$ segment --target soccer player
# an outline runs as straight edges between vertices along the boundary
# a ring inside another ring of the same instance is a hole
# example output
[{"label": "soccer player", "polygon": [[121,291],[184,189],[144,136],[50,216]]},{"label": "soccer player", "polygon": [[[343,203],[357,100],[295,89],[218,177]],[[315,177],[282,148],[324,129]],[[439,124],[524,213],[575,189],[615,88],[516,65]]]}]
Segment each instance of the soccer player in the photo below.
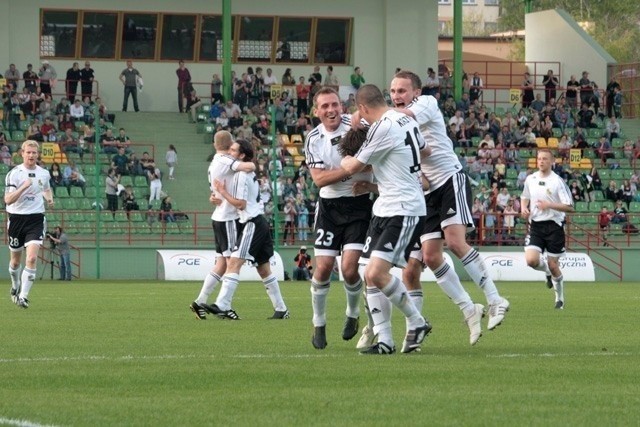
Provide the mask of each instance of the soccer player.
[{"label": "soccer player", "polygon": [[330,87],[322,87],[314,97],[314,107],[321,124],[308,134],[305,143],[306,162],[309,168],[314,183],[320,188],[318,205],[315,217],[315,250],[316,266],[312,279],[311,288],[314,332],[312,338],[312,345],[317,349],[323,349],[327,346],[326,335],[326,301],[330,286],[330,279],[337,256],[341,253],[341,267],[347,299],[346,318],[341,337],[346,341],[351,339],[358,333],[360,308],[359,303],[362,290],[362,282],[358,269],[358,261],[361,255],[371,215],[372,202],[368,193],[356,196],[352,193],[352,181],[372,181],[372,173],[361,171],[355,174],[349,173],[339,166],[342,159],[337,150],[337,144],[350,128],[350,116],[342,116],[342,105],[337,92]]},{"label": "soccer player", "polygon": [[[222,280],[222,285],[215,304],[209,306],[209,311],[221,317],[233,320],[239,320],[238,314],[231,308],[232,299],[239,282],[239,275],[242,265],[247,261],[254,263],[274,308],[274,315],[269,319],[284,319],[289,318],[289,312],[282,297],[277,279],[272,273],[270,267],[270,259],[274,255],[272,238],[270,233],[269,224],[263,215],[264,207],[260,197],[260,190],[258,181],[254,172],[236,172],[233,177],[231,185],[232,192],[227,191],[225,183],[218,180],[214,180],[214,186],[217,192],[230,204],[238,210],[240,227],[242,231],[236,247],[227,261],[227,268]],[[249,162],[253,160],[254,152],[252,145],[249,141],[240,139],[233,143],[229,151],[230,156],[244,162]]]},{"label": "soccer player", "polygon": [[369,309],[374,322],[373,331],[378,337],[378,342],[362,352],[368,354],[393,354],[395,350],[391,327],[391,305],[395,305],[407,318],[407,331],[401,351],[407,353],[417,349],[431,329],[410,298],[402,281],[390,274],[390,270],[394,265],[404,267],[411,248],[418,239],[424,223],[426,211],[419,175],[421,156],[426,156],[430,151],[420,133],[418,125],[414,119],[388,107],[381,91],[375,85],[363,85],[355,95],[360,116],[371,124],[366,140],[355,156],[345,156],[340,165],[351,175],[360,172],[371,164],[378,186],[379,196],[373,205],[373,216],[368,230],[360,262],[365,264],[366,296]]},{"label": "soccer player", "polygon": [[[38,252],[46,233],[45,204],[45,200],[50,208],[54,206],[53,194],[49,184],[50,177],[47,170],[37,165],[39,144],[35,141],[27,140],[21,145],[24,162],[11,170],[6,177],[6,186],[4,199],[9,216],[8,237],[10,253],[9,272],[11,280],[11,298],[14,303],[25,309],[29,307],[28,296],[36,277],[36,267]],[[22,272],[21,263],[23,247],[26,252],[25,267]]]},{"label": "soccer player", "polygon": [[228,201],[220,199],[220,195],[215,193],[214,180],[225,180],[230,183],[234,172],[238,170],[248,172],[255,171],[255,164],[251,162],[241,162],[229,155],[228,151],[234,140],[228,131],[219,131],[214,136],[214,147],[216,152],[208,170],[208,177],[211,189],[210,202],[218,205],[211,216],[216,248],[216,262],[212,270],[207,275],[197,299],[191,303],[190,308],[200,320],[206,319],[207,307],[207,300],[221,280],[227,268],[226,258],[228,258],[236,244],[238,212]]},{"label": "soccer player", "polygon": [[423,158],[420,165],[427,209],[427,217],[420,239],[422,243],[421,251],[414,252],[403,274],[404,279],[414,303],[421,309],[423,297],[419,279],[423,262],[432,270],[440,287],[461,310],[470,331],[470,344],[475,345],[482,333],[481,320],[484,314],[484,306],[473,302],[463,287],[457,274],[445,261],[443,255],[443,242],[461,260],[465,269],[474,282],[483,290],[489,306],[487,327],[490,331],[500,325],[509,307],[509,301],[500,296],[480,254],[465,241],[466,232],[474,227],[471,212],[471,188],[467,177],[453,149],[453,144],[447,135],[442,114],[434,97],[421,95],[421,81],[417,75],[409,71],[399,71],[391,82],[390,93],[394,106],[416,119],[420,126],[420,131],[432,151],[430,156]]},{"label": "soccer player", "polygon": [[[565,213],[574,211],[572,195],[562,178],[552,171],[555,160],[550,150],[538,150],[537,157],[538,171],[531,174],[526,178],[521,198],[521,205],[522,215],[527,218],[530,224],[529,232],[525,239],[525,258],[528,265],[536,270],[544,271],[547,276],[547,287],[553,287],[555,293],[555,309],[564,309],[563,277],[559,265],[559,258],[565,256],[565,234],[564,229]],[[546,251],[546,259],[540,255]]]}]

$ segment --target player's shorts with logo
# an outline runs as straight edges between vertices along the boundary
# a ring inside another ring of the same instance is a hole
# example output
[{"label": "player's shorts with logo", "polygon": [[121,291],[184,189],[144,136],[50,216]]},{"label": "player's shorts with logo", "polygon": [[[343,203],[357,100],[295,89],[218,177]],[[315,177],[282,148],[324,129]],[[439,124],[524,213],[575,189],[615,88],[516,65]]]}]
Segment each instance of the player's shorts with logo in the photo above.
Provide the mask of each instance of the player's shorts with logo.
[{"label": "player's shorts with logo", "polygon": [[38,213],[34,214],[9,214],[8,235],[9,247],[11,251],[20,251],[25,245],[33,243],[42,244],[46,230],[46,219],[44,213]]},{"label": "player's shorts with logo", "polygon": [[237,249],[232,252],[231,256],[237,258],[248,260],[256,265],[260,265],[268,262],[274,254],[273,242],[271,237],[269,224],[262,214],[255,217],[243,224],[239,224],[238,231],[238,240]]},{"label": "player's shorts with logo", "polygon": [[213,220],[212,225],[214,236],[216,251],[219,254],[225,257],[229,257],[236,248],[237,238],[238,234],[237,227],[238,220],[218,221]]},{"label": "player's shorts with logo", "polygon": [[446,183],[425,196],[427,215],[424,229],[422,233],[421,240],[442,239],[444,238],[443,228],[450,225],[459,224],[466,225],[468,230],[472,230],[474,226],[471,210],[472,200],[472,196],[471,187],[465,172],[457,172],[448,179]]},{"label": "player's shorts with logo", "polygon": [[566,251],[565,246],[565,234],[564,227],[559,225],[555,221],[549,220],[548,221],[530,222],[529,232],[525,238],[525,250],[529,249],[533,249],[542,253],[546,251],[547,255],[554,257],[560,257],[564,256]]},{"label": "player's shorts with logo", "polygon": [[371,212],[373,204],[368,194],[355,197],[344,197],[332,199],[320,198],[317,206],[315,218],[315,229],[316,239],[314,247],[316,256],[337,256],[341,250],[362,250],[371,218]]},{"label": "player's shorts with logo", "polygon": [[360,264],[367,264],[371,257],[377,257],[385,260],[399,267],[404,267],[411,251],[414,247],[414,244],[419,241],[422,230],[424,226],[425,216],[404,216],[382,217],[374,216],[371,221],[363,249],[363,253],[360,259]]}]

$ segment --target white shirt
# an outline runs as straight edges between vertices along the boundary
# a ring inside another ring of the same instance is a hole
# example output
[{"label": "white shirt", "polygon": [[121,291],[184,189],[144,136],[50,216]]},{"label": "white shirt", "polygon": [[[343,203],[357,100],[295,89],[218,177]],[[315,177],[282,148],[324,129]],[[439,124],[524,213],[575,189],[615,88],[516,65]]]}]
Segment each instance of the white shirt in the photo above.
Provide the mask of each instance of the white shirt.
[{"label": "white shirt", "polygon": [[565,182],[556,173],[552,172],[546,177],[542,177],[538,170],[526,178],[521,198],[529,200],[529,222],[534,222],[547,221],[551,220],[562,226],[565,216],[564,212],[551,209],[539,210],[536,205],[537,201],[544,200],[553,203],[561,203],[569,206],[573,206],[573,201],[571,193]]},{"label": "white shirt", "polygon": [[269,92],[271,87],[271,85],[277,85],[278,82],[276,77],[272,74],[271,76],[266,75],[263,80],[263,91],[265,92]]},{"label": "white shirt", "polygon": [[373,214],[378,217],[405,216],[426,216],[426,208],[419,174],[420,166],[420,150],[425,149],[426,143],[420,133],[418,123],[410,117],[402,113],[389,109],[382,117],[371,126],[367,134],[367,138],[355,157],[362,163],[371,165],[378,184],[379,196],[373,205]]},{"label": "white shirt", "polygon": [[5,194],[11,193],[18,190],[26,180],[31,180],[31,187],[22,193],[18,200],[12,204],[6,206],[6,211],[11,214],[16,214],[25,215],[45,212],[45,208],[43,192],[50,189],[49,183],[50,177],[49,172],[45,169],[36,165],[35,169],[27,169],[24,164],[20,164],[12,169],[6,176],[5,181]]},{"label": "white shirt", "polygon": [[[236,159],[226,154],[215,154],[213,159],[208,169],[208,178],[211,191],[215,193],[214,180],[224,181],[226,191],[233,195],[232,186],[234,171],[238,168],[238,163]],[[239,215],[237,209],[225,199],[218,195],[223,201],[220,205],[216,207],[211,217],[212,220],[223,222],[238,219]]]},{"label": "white shirt", "polygon": [[[324,125],[320,124],[307,135],[305,142],[305,146],[306,162],[309,168],[326,169],[330,170],[335,169],[339,169],[342,158],[337,149],[337,145],[342,137],[350,130],[350,115],[343,115],[341,125],[333,132],[327,131]],[[355,181],[365,181],[372,182],[374,176],[369,172],[360,172],[344,179],[342,181],[322,187],[319,193],[320,197],[328,199],[343,197],[354,197],[352,190],[352,183]]]},{"label": "white shirt", "polygon": [[254,172],[236,172],[233,178],[232,190],[233,190],[232,196],[237,199],[245,200],[246,204],[245,209],[239,211],[239,222],[244,223],[264,213],[264,206],[260,194],[260,187],[256,176]]},{"label": "white shirt", "polygon": [[414,115],[416,120],[419,124],[421,133],[425,141],[432,151],[431,155],[421,160],[421,169],[426,178],[429,182],[430,186],[429,190],[425,191],[426,194],[437,189],[445,183],[449,178],[463,169],[453,149],[453,144],[447,134],[442,114],[434,97],[424,95],[417,98],[407,107]]},{"label": "white shirt", "polygon": [[[455,126],[455,130],[457,133],[460,129],[460,125],[464,123],[464,118],[460,116],[460,117],[454,115],[450,118],[448,123],[450,127],[453,123]],[[423,95],[421,97],[425,96],[427,95]],[[412,105],[410,104],[409,108]]]},{"label": "white shirt", "polygon": [[70,107],[70,116],[76,118],[83,118],[84,116],[84,107],[81,105],[75,106],[77,105],[73,104]]}]

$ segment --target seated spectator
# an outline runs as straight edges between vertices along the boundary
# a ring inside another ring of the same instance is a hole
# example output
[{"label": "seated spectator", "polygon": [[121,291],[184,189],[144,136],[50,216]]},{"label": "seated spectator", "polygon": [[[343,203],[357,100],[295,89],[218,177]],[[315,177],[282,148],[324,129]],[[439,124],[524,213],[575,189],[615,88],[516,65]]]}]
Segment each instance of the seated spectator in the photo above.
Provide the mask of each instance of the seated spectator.
[{"label": "seated spectator", "polygon": [[553,123],[550,117],[551,116],[546,116],[541,126],[540,135],[540,137],[545,138],[548,142],[548,138],[552,137],[553,135]]},{"label": "seated spectator", "polygon": [[238,104],[235,104],[232,100],[228,100],[224,106],[224,110],[227,116],[228,117],[232,117],[235,111],[237,111],[242,114],[242,111]]},{"label": "seated spectator", "polygon": [[79,139],[77,135],[71,129],[67,128],[64,134],[60,137],[59,144],[64,152],[68,154],[69,153],[80,153],[82,158],[83,152],[79,147]]},{"label": "seated spectator", "polygon": [[80,120],[84,121],[85,117],[85,112],[84,108],[81,103],[80,99],[75,99],[74,103],[70,106],[70,110],[69,113],[71,117],[74,121],[80,121]]},{"label": "seated spectator", "polygon": [[126,133],[124,128],[120,128],[118,136],[116,138],[116,146],[117,148],[121,148],[121,147],[125,148],[125,152],[129,152],[129,147],[132,143],[129,137]]},{"label": "seated spectator", "polygon": [[44,141],[48,141],[51,140],[52,135],[55,142],[55,135],[57,131],[55,125],[52,123],[50,118],[46,118],[45,121],[41,127],[40,130]]},{"label": "seated spectator", "polygon": [[634,192],[631,185],[630,180],[625,179],[622,183],[621,187],[622,195],[622,201],[623,201],[629,206],[634,196]]},{"label": "seated spectator", "polygon": [[526,177],[533,171],[530,169],[521,169],[517,176],[516,185],[519,190],[523,190],[524,188],[524,183],[526,179]]},{"label": "seated spectator", "polygon": [[459,132],[460,128],[460,127],[464,122],[464,118],[463,111],[459,109],[456,111],[454,116],[450,118],[448,124],[450,125],[448,126],[455,125],[455,133]]},{"label": "seated spectator", "polygon": [[507,206],[507,205],[511,199],[511,197],[506,187],[502,187],[500,191],[496,197],[496,210],[500,212],[503,212]]},{"label": "seated spectator", "polygon": [[108,128],[105,133],[101,137],[101,144],[102,152],[108,154],[117,154],[117,148],[118,142],[115,137],[111,128]]},{"label": "seated spectator", "polygon": [[507,127],[510,132],[513,132],[518,126],[517,120],[513,118],[511,111],[507,111],[504,118],[503,118],[501,122],[502,124],[502,128]]},{"label": "seated spectator", "polygon": [[613,180],[609,181],[609,185],[605,191],[605,198],[608,200],[615,202],[622,199],[623,195],[621,189],[618,189],[616,182]]},{"label": "seated spectator", "polygon": [[160,216],[162,221],[169,222],[176,222],[175,216],[172,209],[171,196],[167,196],[162,199],[160,207]]},{"label": "seated spectator", "polygon": [[471,104],[468,93],[464,92],[462,95],[461,99],[456,103],[456,108],[461,111],[463,117],[465,117],[468,113],[470,109],[471,105]]},{"label": "seated spectator", "polygon": [[572,180],[569,188],[571,193],[574,204],[579,201],[584,201],[584,197],[582,188],[580,187],[578,181],[576,180]]},{"label": "seated spectator", "polygon": [[58,121],[62,121],[64,117],[65,114],[69,114],[70,112],[70,107],[68,99],[66,97],[61,99],[60,103],[56,105],[55,112],[56,116],[57,114]]},{"label": "seated spectator", "polygon": [[64,185],[63,178],[63,174],[61,170],[60,171],[60,166],[57,162],[53,162],[49,169],[50,179],[50,186],[54,189],[60,186]]},{"label": "seated spectator", "polygon": [[35,94],[31,94],[29,100],[21,105],[21,108],[27,120],[32,120],[37,118],[41,121],[42,117],[40,114],[40,105],[42,101],[37,98]]},{"label": "seated spectator", "polygon": [[[225,111],[222,111],[220,115],[215,121],[216,126],[219,126],[221,129],[226,130],[229,128],[229,120],[227,116]],[[238,113],[233,113],[236,114]]]},{"label": "seated spectator", "polygon": [[445,101],[443,107],[443,113],[446,120],[447,120],[454,116],[455,114],[456,109],[456,105],[455,101],[453,97],[449,96]]},{"label": "seated spectator", "polygon": [[253,139],[253,130],[250,125],[248,121],[244,120],[241,126],[235,129],[234,134],[236,138],[240,139],[244,139],[250,141],[254,140]]},{"label": "seated spectator", "polygon": [[141,159],[140,158],[140,163],[146,175],[148,170],[149,171],[154,171],[156,168],[156,166],[153,158],[151,158],[148,152],[143,152]]},{"label": "seated spectator", "polygon": [[626,208],[623,203],[623,200],[617,200],[613,211],[613,215],[610,221],[615,224],[624,223],[628,222],[627,214],[628,212]]},{"label": "seated spectator", "polygon": [[11,154],[8,146],[4,145],[0,145],[0,162],[8,166],[11,166]]},{"label": "seated spectator", "polygon": [[59,121],[58,126],[59,131],[62,132],[66,131],[66,129],[69,129],[74,130],[75,128],[75,124],[70,114],[66,112],[63,116],[62,120]]},{"label": "seated spectator", "polygon": [[594,149],[596,155],[600,158],[603,165],[607,164],[607,159],[614,159],[615,157],[612,147],[610,143],[606,137],[602,136]]},{"label": "seated spectator", "polygon": [[190,113],[191,122],[195,123],[197,120],[197,110],[202,104],[202,100],[196,95],[196,90],[192,88],[190,92],[190,96],[187,97],[186,108]]},{"label": "seated spectator", "polygon": [[468,148],[472,146],[471,136],[468,132],[465,122],[460,125],[459,131],[456,133],[454,147],[459,147]]},{"label": "seated spectator", "polygon": [[[228,125],[229,129],[234,130],[242,126],[244,121],[243,120],[239,112],[235,111],[233,116],[228,119]],[[246,140],[251,141],[251,137]]]},{"label": "seated spectator", "polygon": [[113,123],[115,122],[115,114],[109,114],[107,108],[101,98],[97,97],[96,99],[95,97],[95,104],[97,105],[98,109],[98,119],[103,119],[105,123],[106,122]]},{"label": "seated spectator", "polygon": [[127,175],[129,172],[128,163],[129,165],[129,159],[125,153],[125,147],[119,147],[117,153],[117,154],[112,157],[111,163],[111,167],[115,169],[117,175]]},{"label": "seated spectator", "polygon": [[127,165],[128,173],[133,176],[146,176],[140,161],[135,153],[131,153],[129,156],[129,160]]},{"label": "seated spectator", "polygon": [[531,102],[530,108],[534,110],[539,113],[541,113],[545,106],[544,102],[541,98],[541,94],[537,93],[535,97],[535,100]]},{"label": "seated spectator", "polygon": [[620,125],[616,118],[613,115],[608,122],[606,126],[605,135],[611,142],[613,138],[618,138],[621,130]]},{"label": "seated spectator", "polygon": [[633,142],[629,139],[624,142],[623,147],[623,156],[630,161],[630,165],[633,165],[634,151]]},{"label": "seated spectator", "polygon": [[133,210],[139,210],[139,206],[137,202],[131,185],[127,185],[122,193],[123,204],[123,208],[127,213]]},{"label": "seated spectator", "polygon": [[559,156],[563,159],[565,159],[569,158],[570,152],[571,149],[573,145],[569,139],[567,134],[563,134],[560,139],[559,143],[558,144],[558,152]]},{"label": "seated spectator", "polygon": [[42,142],[43,140],[43,136],[41,132],[40,123],[39,119],[34,119],[29,126],[26,133],[27,133],[27,139],[29,139]]},{"label": "seated spectator", "polygon": [[583,103],[579,112],[578,113],[578,126],[582,128],[597,128],[597,124],[593,123],[594,113],[589,107],[587,103]]},{"label": "seated spectator", "polygon": [[224,107],[219,103],[215,103],[217,104],[212,105],[209,113],[209,122],[214,123],[215,123],[215,119],[219,117],[222,112],[225,111]]},{"label": "seated spectator", "polygon": [[482,136],[479,130],[479,123],[475,112],[471,111],[468,116],[464,121],[465,126],[467,134],[469,138],[478,136],[478,137]]},{"label": "seated spectator", "polygon": [[529,118],[526,113],[524,109],[521,108],[518,113],[518,116],[516,117],[517,127],[522,129],[527,127],[529,122]]},{"label": "seated spectator", "polygon": [[85,183],[85,179],[81,173],[77,166],[73,160],[68,160],[68,163],[64,170],[63,175],[63,184],[69,189],[73,186],[81,187],[84,191]]}]

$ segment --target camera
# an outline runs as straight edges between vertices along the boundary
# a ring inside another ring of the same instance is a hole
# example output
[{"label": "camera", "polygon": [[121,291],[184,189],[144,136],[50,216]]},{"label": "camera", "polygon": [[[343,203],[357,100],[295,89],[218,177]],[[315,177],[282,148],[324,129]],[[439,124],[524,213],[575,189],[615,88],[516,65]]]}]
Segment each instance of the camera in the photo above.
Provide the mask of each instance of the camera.
[{"label": "camera", "polygon": [[302,254],[306,254],[306,251],[308,250],[304,249],[300,249],[300,253]]}]

